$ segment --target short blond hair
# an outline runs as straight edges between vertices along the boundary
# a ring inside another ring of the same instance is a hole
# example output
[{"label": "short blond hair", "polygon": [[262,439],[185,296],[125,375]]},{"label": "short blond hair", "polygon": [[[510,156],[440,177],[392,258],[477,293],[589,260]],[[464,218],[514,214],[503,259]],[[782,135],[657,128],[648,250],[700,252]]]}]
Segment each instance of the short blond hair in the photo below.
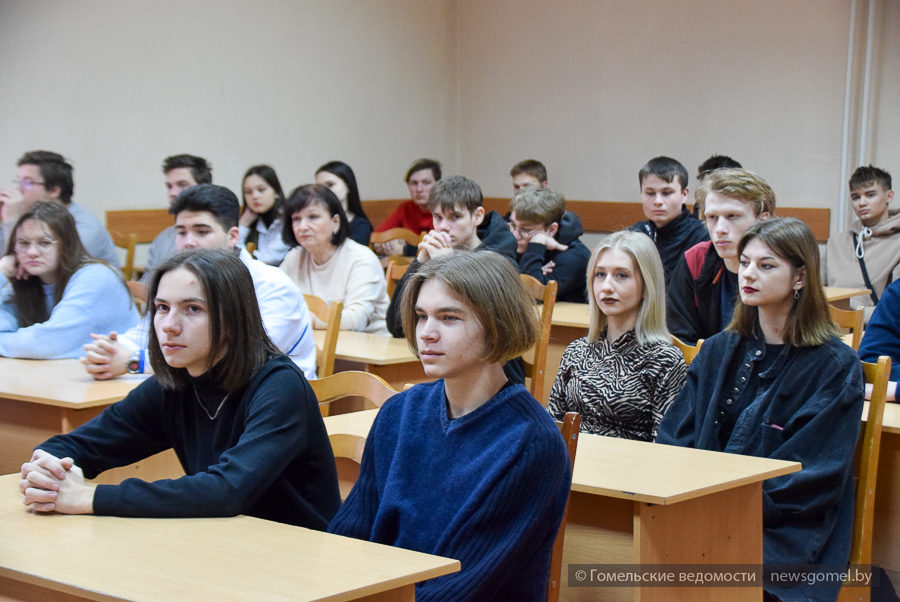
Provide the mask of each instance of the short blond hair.
[{"label": "short blond hair", "polygon": [[643,345],[658,341],[671,343],[672,339],[666,325],[665,283],[662,263],[655,245],[649,237],[639,232],[619,231],[607,237],[594,250],[588,263],[587,276],[587,293],[590,310],[588,341],[593,343],[598,341],[607,327],[607,317],[600,310],[592,289],[596,264],[600,256],[608,250],[619,250],[630,256],[636,270],[640,273],[643,283],[642,301],[636,321],[635,336],[639,345]]},{"label": "short blond hair", "polygon": [[709,173],[695,193],[695,202],[699,209],[702,217],[708,192],[714,192],[730,199],[734,199],[746,204],[750,205],[756,217],[767,211],[771,216],[775,214],[776,204],[775,193],[769,184],[760,176],[752,172],[741,169],[718,169]]},{"label": "short blond hair", "polygon": [[485,362],[501,363],[519,356],[534,345],[538,337],[540,328],[537,317],[535,298],[524,288],[518,273],[509,260],[493,252],[457,250],[448,255],[431,259],[411,276],[403,294],[401,312],[404,331],[411,350],[418,356],[418,347],[416,339],[416,305],[421,288],[427,280],[437,280],[444,283],[456,297],[472,310],[485,331]]},{"label": "short blond hair", "polygon": [[512,198],[510,209],[516,215],[516,219],[529,222],[535,224],[539,223],[545,226],[561,222],[565,211],[565,199],[563,195],[549,187],[535,186],[528,186],[519,190]]}]

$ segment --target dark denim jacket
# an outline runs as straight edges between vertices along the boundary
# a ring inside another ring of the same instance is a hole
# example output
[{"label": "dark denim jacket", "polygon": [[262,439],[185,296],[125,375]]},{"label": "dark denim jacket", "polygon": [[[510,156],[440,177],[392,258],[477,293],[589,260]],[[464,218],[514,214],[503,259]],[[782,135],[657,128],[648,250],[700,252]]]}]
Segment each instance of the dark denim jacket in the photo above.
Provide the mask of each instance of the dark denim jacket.
[{"label": "dark denim jacket", "polygon": [[[764,359],[766,350],[763,339],[745,339],[726,331],[707,340],[688,370],[686,385],[671,406],[659,426],[657,442],[803,463],[802,471],[763,482],[764,563],[770,564],[847,564],[853,520],[854,483],[852,477],[852,461],[860,427],[864,390],[862,369],[852,349],[835,337],[818,347],[784,347],[773,365],[760,375],[756,398],[739,416],[726,449],[721,451],[718,439],[718,407],[730,398],[737,399],[751,372],[753,363]],[[789,600],[835,600],[839,588],[818,588],[770,590],[781,598]],[[732,371],[736,361],[742,364]]]}]

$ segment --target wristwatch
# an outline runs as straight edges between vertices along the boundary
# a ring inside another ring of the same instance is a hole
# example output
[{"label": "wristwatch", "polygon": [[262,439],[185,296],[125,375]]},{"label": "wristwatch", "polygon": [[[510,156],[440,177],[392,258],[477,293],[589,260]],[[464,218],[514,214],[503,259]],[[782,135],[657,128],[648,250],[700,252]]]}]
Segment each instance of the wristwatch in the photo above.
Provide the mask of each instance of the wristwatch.
[{"label": "wristwatch", "polygon": [[131,374],[142,374],[144,365],[144,354],[143,350],[138,350],[133,353],[126,364],[127,372]]}]

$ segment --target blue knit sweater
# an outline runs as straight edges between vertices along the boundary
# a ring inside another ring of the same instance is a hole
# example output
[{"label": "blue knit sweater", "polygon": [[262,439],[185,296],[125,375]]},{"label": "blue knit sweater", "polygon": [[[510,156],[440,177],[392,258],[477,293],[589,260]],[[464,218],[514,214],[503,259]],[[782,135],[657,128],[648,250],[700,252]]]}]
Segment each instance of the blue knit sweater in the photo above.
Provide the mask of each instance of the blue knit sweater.
[{"label": "blue knit sweater", "polygon": [[507,386],[480,408],[453,421],[448,418],[443,380],[414,387],[392,398],[380,411],[367,439],[359,479],[328,529],[333,533],[457,559],[463,567],[460,572],[418,583],[415,596],[418,601],[507,600],[545,600],[552,547],[562,516],[570,485],[570,474],[564,443],[548,414],[521,385]]},{"label": "blue knit sweater", "polygon": [[11,300],[12,286],[7,284],[0,295],[3,301],[0,305],[0,356],[18,358],[45,359],[77,358],[84,355],[83,345],[91,341],[90,333],[124,332],[139,322],[140,318],[127,288],[118,274],[110,266],[91,262],[72,275],[58,304],[53,306],[53,286],[46,286],[47,304],[52,313],[47,321],[19,329],[18,312]]}]

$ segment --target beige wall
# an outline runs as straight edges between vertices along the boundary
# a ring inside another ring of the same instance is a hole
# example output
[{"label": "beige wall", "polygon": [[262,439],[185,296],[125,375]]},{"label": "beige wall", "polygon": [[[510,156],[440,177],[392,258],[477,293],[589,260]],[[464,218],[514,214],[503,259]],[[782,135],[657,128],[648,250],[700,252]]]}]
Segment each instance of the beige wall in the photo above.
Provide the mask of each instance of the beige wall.
[{"label": "beige wall", "polygon": [[[160,159],[176,151],[201,154],[213,162],[215,181],[238,191],[241,173],[251,164],[269,161],[278,171],[286,188],[310,180],[317,165],[339,157],[355,167],[364,198],[397,198],[406,193],[400,176],[412,159],[426,155],[442,159],[448,173],[470,174],[490,196],[510,194],[509,168],[521,158],[534,157],[548,164],[551,182],[572,199],[637,200],[637,171],[649,157],[666,153],[683,161],[691,173],[712,152],[728,153],[770,180],[783,205],[837,207],[841,186],[841,161],[851,0],[746,0],[741,2],[624,3],[612,0],[543,2],[539,0],[314,0],[109,2],[102,0],[0,1],[0,162],[0,186],[12,178],[14,161],[22,151],[47,147],[71,157],[76,167],[76,196],[99,215],[109,208],[165,206]],[[900,175],[900,42],[900,8],[894,0],[877,0],[879,16],[868,153],[873,161]],[[857,39],[865,35],[867,0],[858,0]],[[856,93],[862,62],[858,56],[853,63]]]}]

